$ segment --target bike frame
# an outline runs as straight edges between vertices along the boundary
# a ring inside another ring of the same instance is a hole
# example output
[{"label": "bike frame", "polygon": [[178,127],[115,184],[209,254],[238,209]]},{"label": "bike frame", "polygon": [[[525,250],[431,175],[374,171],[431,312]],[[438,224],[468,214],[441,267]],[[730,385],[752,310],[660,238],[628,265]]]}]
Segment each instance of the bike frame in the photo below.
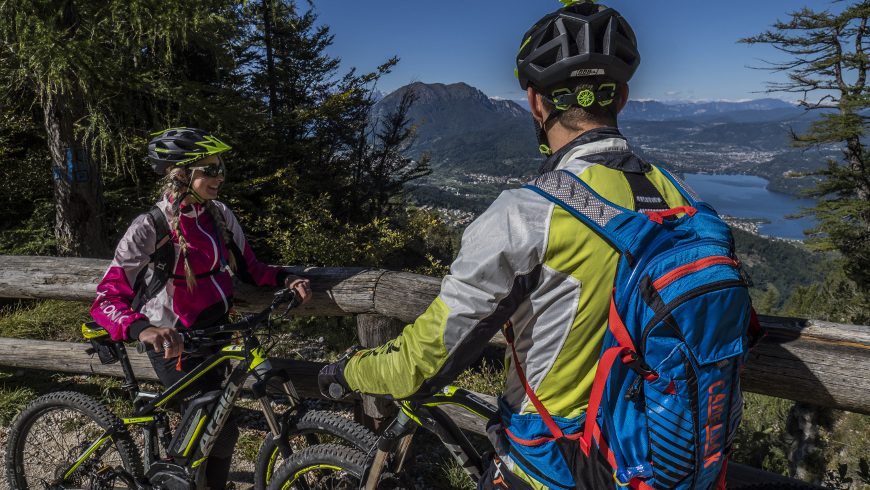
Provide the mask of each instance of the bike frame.
[{"label": "bike frame", "polygon": [[[452,419],[439,407],[445,405],[456,405],[486,421],[493,419],[497,414],[497,408],[472,392],[452,386],[447,386],[441,392],[419,401],[399,401],[400,412],[382,433],[378,441],[377,451],[371,464],[367,465],[366,472],[362,477],[361,488],[368,490],[374,490],[385,469],[395,472],[400,472],[407,456],[413,434],[420,426],[436,435],[470,477],[475,481],[479,480],[483,472],[483,460],[466,436]],[[388,464],[390,455],[394,455],[392,464]]]},{"label": "bike frame", "polygon": [[[167,466],[160,461],[156,443],[167,447],[167,441],[156,441],[158,423],[165,422],[165,415],[162,410],[202,376],[232,360],[240,361],[231,372],[219,400],[208,413],[202,413],[193,430],[185,436],[185,447],[181,456],[168,465],[177,468],[184,468],[193,481],[199,481],[202,475],[203,463],[208,459],[217,436],[223,428],[246,380],[252,374],[259,380],[250,387],[254,397],[258,399],[270,429],[284,455],[288,455],[293,452],[280,437],[282,429],[271,405],[271,400],[265,391],[270,378],[281,376],[282,390],[288,398],[291,410],[299,405],[301,400],[289,377],[272,367],[251,327],[248,335],[243,335],[244,343],[225,346],[210,356],[179,380],[158,394],[141,392],[124,345],[118,341],[107,345],[113,348],[125,374],[125,383],[122,387],[130,396],[134,404],[134,416],[121,419],[123,426],[109,428],[82,453],[63,473],[63,480],[69,478],[78,467],[94,454],[100,455],[110,447],[107,443],[116,435],[127,431],[130,425],[145,425],[145,455],[146,473],[152,465]],[[227,324],[194,332],[200,336],[229,331],[244,331],[239,329],[229,329]],[[107,332],[82,326],[85,338],[94,339],[107,336]],[[122,475],[126,480],[133,481],[133,475]],[[248,320],[249,324],[255,326],[260,322]],[[192,459],[197,453],[201,457]]]}]

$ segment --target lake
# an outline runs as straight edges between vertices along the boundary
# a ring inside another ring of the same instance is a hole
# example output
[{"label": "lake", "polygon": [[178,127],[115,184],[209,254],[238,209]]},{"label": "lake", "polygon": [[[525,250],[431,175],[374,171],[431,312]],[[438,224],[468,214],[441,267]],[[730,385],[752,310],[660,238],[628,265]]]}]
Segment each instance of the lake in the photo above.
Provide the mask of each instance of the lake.
[{"label": "lake", "polygon": [[774,192],[767,190],[768,181],[760,177],[748,175],[729,175],[685,174],[684,179],[701,197],[712,205],[720,214],[743,218],[762,218],[768,220],[770,223],[760,225],[759,233],[770,236],[793,239],[804,239],[803,230],[812,227],[814,222],[811,218],[802,218],[795,220],[784,219],[786,215],[796,213],[802,208],[812,206],[814,201]]}]

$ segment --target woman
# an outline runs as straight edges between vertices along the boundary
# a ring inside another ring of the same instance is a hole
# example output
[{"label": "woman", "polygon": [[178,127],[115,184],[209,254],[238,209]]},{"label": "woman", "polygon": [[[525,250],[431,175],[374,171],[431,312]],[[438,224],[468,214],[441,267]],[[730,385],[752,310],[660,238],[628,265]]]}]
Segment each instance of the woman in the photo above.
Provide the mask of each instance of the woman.
[{"label": "woman", "polygon": [[[294,290],[303,303],[311,298],[310,281],[290,274],[281,268],[264,264],[256,259],[236,218],[226,205],[216,200],[227,173],[221,155],[232,148],[203,130],[191,128],[171,128],[155,134],[148,147],[148,157],[155,172],[165,177],[162,198],[156,205],[170,225],[167,239],[175,249],[173,271],[165,286],[137,311],[132,306],[136,292],[133,287],[150,274],[146,269],[160,243],[154,218],[145,213],[134,220],[116,248],[114,260],[97,288],[97,297],[90,312],[97,323],[108,331],[114,340],[138,340],[154,347],[149,357],[162,384],[168,387],[198,365],[204,358],[182,354],[183,340],[177,330],[205,327],[225,322],[232,305],[232,273],[247,282],[261,286],[276,286],[282,284]],[[206,469],[207,484],[211,489],[225,488],[238,429],[231,420],[217,439]],[[220,389],[224,376],[212,369],[193,386],[200,391]]]}]

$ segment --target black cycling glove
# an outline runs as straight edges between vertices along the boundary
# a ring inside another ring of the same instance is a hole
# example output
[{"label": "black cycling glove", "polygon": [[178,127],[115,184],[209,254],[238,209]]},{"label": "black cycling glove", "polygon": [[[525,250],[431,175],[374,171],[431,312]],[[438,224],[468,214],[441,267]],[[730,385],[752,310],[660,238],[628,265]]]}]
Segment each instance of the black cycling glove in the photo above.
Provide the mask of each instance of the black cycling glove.
[{"label": "black cycling glove", "polygon": [[348,385],[343,373],[348,360],[362,347],[359,346],[353,346],[346,351],[339,359],[332,363],[324,366],[320,371],[318,375],[318,384],[320,391],[324,396],[335,400],[339,400],[345,397],[352,392]]}]

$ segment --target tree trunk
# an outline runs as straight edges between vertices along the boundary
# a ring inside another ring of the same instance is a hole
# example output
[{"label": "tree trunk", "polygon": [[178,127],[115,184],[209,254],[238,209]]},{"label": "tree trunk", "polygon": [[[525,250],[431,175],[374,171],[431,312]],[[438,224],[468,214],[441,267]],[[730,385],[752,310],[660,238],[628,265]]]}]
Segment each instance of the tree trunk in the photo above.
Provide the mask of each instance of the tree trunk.
[{"label": "tree trunk", "polygon": [[821,428],[831,432],[839,417],[839,413],[828,408],[805,403],[799,402],[792,407],[787,416],[786,425],[786,430],[791,439],[788,457],[789,465],[789,473],[791,477],[803,480],[818,483],[822,481],[830,462],[824,449],[825,439],[821,433]]},{"label": "tree trunk", "polygon": [[90,159],[87,150],[74,133],[74,110],[76,99],[74,95],[60,93],[48,96],[43,100],[44,120],[51,159],[56,211],[55,235],[59,252],[66,256],[95,257],[109,257],[110,252],[102,225],[104,210],[101,185],[101,174],[99,165]]},{"label": "tree trunk", "polygon": [[263,34],[266,59],[266,67],[269,96],[269,119],[274,126],[274,119],[276,112],[276,82],[274,66],[272,42],[272,13],[271,0],[263,0],[262,4],[264,28]]}]

